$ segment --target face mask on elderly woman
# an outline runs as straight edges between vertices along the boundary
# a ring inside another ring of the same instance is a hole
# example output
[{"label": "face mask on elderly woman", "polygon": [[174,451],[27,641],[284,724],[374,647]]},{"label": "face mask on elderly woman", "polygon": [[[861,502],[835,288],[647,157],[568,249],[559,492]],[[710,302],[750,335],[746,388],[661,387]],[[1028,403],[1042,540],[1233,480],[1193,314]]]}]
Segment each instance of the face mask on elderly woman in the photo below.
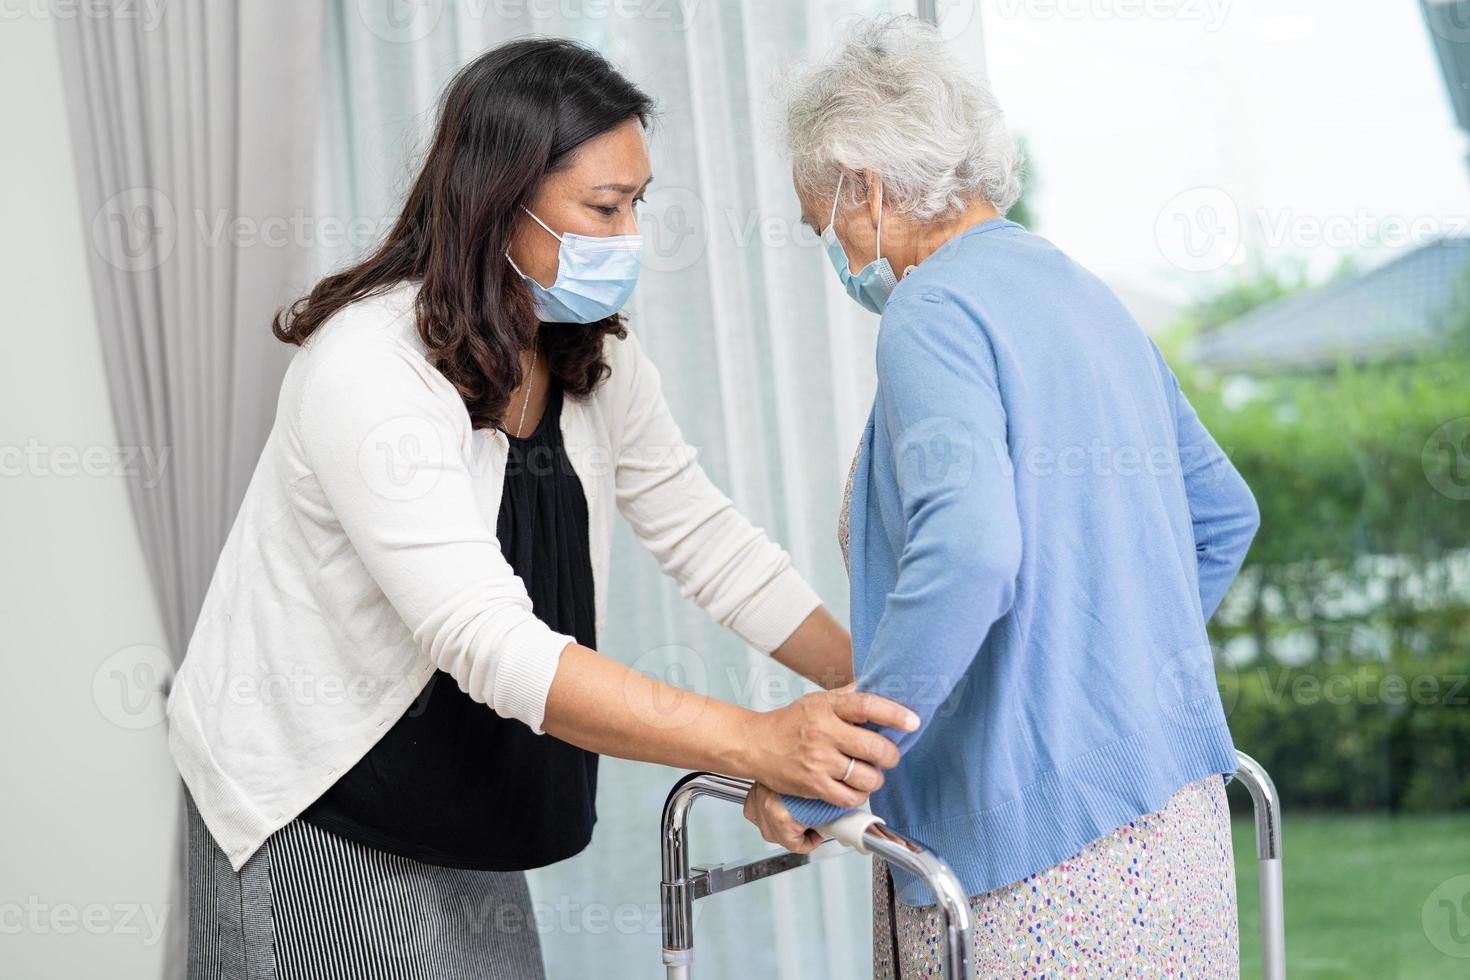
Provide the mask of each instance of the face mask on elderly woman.
[{"label": "face mask on elderly woman", "polygon": [[835,233],[835,218],[845,174],[840,174],[828,227],[820,234],[828,255],[848,295],[870,312],[881,314],[890,294],[898,282],[888,260],[881,256],[882,186],[879,184],[879,212],[875,245],[878,256],[854,275],[850,270],[850,261]]}]

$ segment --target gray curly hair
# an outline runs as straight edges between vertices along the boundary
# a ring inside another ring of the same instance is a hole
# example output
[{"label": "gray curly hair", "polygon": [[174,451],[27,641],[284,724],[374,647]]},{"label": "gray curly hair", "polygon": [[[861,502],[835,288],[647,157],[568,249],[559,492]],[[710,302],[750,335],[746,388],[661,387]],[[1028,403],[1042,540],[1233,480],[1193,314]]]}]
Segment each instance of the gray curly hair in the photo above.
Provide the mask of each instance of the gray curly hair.
[{"label": "gray curly hair", "polygon": [[937,28],[910,15],[860,20],[848,28],[826,61],[782,79],[783,134],[797,186],[811,192],[833,193],[840,168],[878,173],[894,207],[924,221],[953,211],[978,194],[1003,214],[1020,197],[1023,160],[993,93],[950,55]]}]

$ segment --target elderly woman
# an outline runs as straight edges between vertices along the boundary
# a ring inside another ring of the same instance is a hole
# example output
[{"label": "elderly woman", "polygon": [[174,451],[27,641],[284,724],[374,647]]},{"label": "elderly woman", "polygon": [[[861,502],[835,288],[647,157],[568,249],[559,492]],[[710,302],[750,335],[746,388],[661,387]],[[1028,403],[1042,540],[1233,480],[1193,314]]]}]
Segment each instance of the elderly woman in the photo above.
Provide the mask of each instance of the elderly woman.
[{"label": "elderly woman", "polygon": [[[944,54],[937,32],[912,18],[858,25],[830,59],[790,86],[786,130],[804,222],[818,231],[850,296],[882,317],[877,343],[877,391],[851,472],[841,539],[850,570],[853,649],[858,685],[915,708],[923,722],[916,733],[890,732],[904,757],[870,801],[874,814],[943,854],[973,898],[977,977],[1063,975],[1236,976],[1238,945],[1231,839],[1222,775],[1234,771],[1235,755],[1217,691],[1205,626],[1236,574],[1259,522],[1250,492],[1194,413],[1158,350],[1103,283],[1048,242],[1001,216],[1018,197],[1020,160],[993,97]],[[936,975],[938,917],[923,886],[874,862],[875,974],[883,978]],[[828,804],[757,789],[746,808],[767,838],[799,851],[814,846],[817,826],[844,812]]]}]

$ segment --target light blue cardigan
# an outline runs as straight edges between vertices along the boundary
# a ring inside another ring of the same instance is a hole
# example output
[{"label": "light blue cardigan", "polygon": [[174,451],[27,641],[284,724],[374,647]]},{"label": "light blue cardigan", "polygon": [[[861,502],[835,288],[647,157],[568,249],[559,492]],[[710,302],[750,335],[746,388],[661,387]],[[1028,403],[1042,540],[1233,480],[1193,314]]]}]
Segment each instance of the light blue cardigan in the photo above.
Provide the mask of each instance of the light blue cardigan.
[{"label": "light blue cardigan", "polygon": [[[1076,854],[1091,841],[1160,806],[1180,787],[1206,776],[1233,772],[1236,759],[1215,682],[1205,625],[1240,567],[1259,522],[1253,496],[1189,405],[1156,347],[1105,285],[1045,240],[999,218],[959,234],[899,283],[883,314],[877,345],[878,390],[862,441],[850,505],[851,620],[858,685],[915,709],[924,724],[913,735],[885,729],[904,755],[870,805],[893,828],[927,843],[948,861],[971,896],[1014,882]],[[844,812],[823,802],[787,797],[787,805],[802,824],[818,825]],[[923,883],[900,872],[895,883],[906,905],[933,903]]]}]

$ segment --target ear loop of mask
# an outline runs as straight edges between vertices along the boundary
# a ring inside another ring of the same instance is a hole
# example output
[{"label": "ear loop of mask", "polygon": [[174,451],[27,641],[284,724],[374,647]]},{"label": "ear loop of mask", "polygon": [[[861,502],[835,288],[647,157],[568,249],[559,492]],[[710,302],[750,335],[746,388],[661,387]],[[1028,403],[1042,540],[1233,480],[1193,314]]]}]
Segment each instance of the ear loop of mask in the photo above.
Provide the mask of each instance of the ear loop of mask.
[{"label": "ear loop of mask", "polygon": [[[522,204],[522,210],[564,246],[603,250],[625,250],[630,247],[629,242],[640,238],[635,219],[635,230],[633,235],[614,236],[600,238],[578,235],[574,233],[559,234]],[[565,240],[568,235],[574,239],[574,243],[569,243]]]},{"label": "ear loop of mask", "polygon": [[562,241],[562,236],[554,231],[537,216],[523,205],[521,209],[550,234],[559,241]]},{"label": "ear loop of mask", "polygon": [[829,227],[833,228],[835,235],[835,217],[840,199],[841,190],[845,176],[845,172],[839,171],[839,181],[834,194],[834,200],[829,218]]},{"label": "ear loop of mask", "polygon": [[[560,242],[563,238],[547,226],[543,221],[527,208],[522,205],[522,210],[550,234]],[[529,279],[514,261],[507,248],[504,254],[507,260],[516,273],[525,278]]]},{"label": "ear loop of mask", "polygon": [[[880,180],[879,191],[879,213],[876,231],[875,244],[875,261],[881,258],[881,228],[883,213],[883,204],[882,200],[883,188]],[[838,184],[834,196],[834,200],[828,226],[833,228],[835,233],[835,217],[840,199],[841,188],[845,177],[845,172],[840,171]]]}]

